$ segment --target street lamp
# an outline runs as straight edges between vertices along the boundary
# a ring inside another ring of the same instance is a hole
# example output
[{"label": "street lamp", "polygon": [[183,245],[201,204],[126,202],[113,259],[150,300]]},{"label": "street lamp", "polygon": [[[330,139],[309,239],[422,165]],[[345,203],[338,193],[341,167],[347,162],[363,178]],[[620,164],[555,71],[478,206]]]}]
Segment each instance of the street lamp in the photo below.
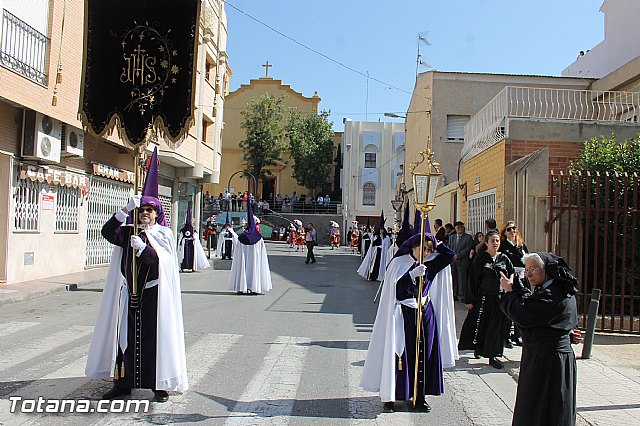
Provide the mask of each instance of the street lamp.
[{"label": "street lamp", "polygon": [[396,113],[391,112],[388,112],[384,113],[384,116],[392,118],[399,118],[406,119],[406,115],[400,115]]},{"label": "street lamp", "polygon": [[[415,206],[421,213],[420,245],[419,260],[420,265],[424,262],[424,235],[426,224],[426,214],[435,207],[435,199],[437,192],[437,187],[442,174],[439,170],[439,164],[433,162],[433,157],[434,153],[430,147],[430,138],[427,143],[427,149],[419,153],[420,160],[410,164],[410,169],[413,177],[414,201]],[[424,285],[424,278],[420,275],[419,282],[418,293],[416,294],[418,318],[416,330],[416,346],[415,367],[413,402],[414,409],[417,403],[420,345],[420,340],[422,324],[422,297]],[[414,170],[426,160],[427,164],[427,168],[425,172],[418,172]]]}]

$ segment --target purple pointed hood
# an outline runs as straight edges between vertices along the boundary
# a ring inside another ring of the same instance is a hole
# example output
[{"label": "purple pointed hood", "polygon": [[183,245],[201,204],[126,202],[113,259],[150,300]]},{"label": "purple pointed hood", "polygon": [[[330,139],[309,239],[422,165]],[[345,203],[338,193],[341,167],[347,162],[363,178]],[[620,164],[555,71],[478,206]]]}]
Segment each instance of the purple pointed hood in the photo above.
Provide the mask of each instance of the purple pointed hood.
[{"label": "purple pointed hood", "polygon": [[254,245],[262,239],[262,236],[256,227],[254,217],[252,203],[249,201],[247,204],[247,227],[243,233],[238,238],[241,243],[245,245]]},{"label": "purple pointed hood", "polygon": [[[158,192],[158,167],[159,163],[157,155],[157,148],[156,146],[149,161],[149,165],[146,176],[142,192],[142,196],[140,206],[153,206],[157,212],[156,223],[162,226],[168,226],[163,207],[159,199]],[[133,216],[133,212],[131,212],[129,218],[128,223],[132,223]]]},{"label": "purple pointed hood", "polygon": [[407,239],[411,237],[411,232],[409,220],[410,215],[408,205],[405,209],[401,228],[396,238],[396,245],[401,246]]},{"label": "purple pointed hood", "polygon": [[411,252],[413,244],[419,241],[422,235],[424,235],[426,241],[432,241],[435,248],[437,241],[434,236],[430,232],[430,225],[428,219],[428,215],[425,227],[426,232],[423,234],[421,231],[421,219],[420,212],[416,209],[416,215],[414,219],[414,234],[409,238],[403,242],[394,256],[394,257],[398,257],[407,254]]},{"label": "purple pointed hood", "polygon": [[184,233],[189,232],[191,236],[192,235],[194,230],[192,222],[192,203],[190,200],[188,203],[184,226],[182,227],[181,232]]}]

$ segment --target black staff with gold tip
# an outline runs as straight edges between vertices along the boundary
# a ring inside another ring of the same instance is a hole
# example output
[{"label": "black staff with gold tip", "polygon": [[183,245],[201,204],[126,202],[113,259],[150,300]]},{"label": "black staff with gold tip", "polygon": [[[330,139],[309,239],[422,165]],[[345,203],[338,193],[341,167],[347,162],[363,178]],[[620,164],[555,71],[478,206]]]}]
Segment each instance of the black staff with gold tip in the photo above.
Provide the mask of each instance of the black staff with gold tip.
[{"label": "black staff with gold tip", "polygon": [[[421,216],[419,264],[424,264],[424,245],[425,241],[424,236],[427,215],[435,206],[435,199],[437,191],[437,187],[442,174],[439,172],[439,164],[431,161],[434,154],[430,147],[430,140],[427,149],[419,153],[421,158],[419,162],[411,163],[410,168],[413,177],[414,193],[414,202],[416,209],[420,211]],[[418,399],[418,385],[419,367],[420,345],[422,329],[422,301],[424,285],[424,276],[420,274],[418,288],[418,292],[416,296],[417,306],[416,348],[413,397],[412,402],[415,409]],[[419,166],[425,162],[426,159],[427,171],[415,171]]]}]

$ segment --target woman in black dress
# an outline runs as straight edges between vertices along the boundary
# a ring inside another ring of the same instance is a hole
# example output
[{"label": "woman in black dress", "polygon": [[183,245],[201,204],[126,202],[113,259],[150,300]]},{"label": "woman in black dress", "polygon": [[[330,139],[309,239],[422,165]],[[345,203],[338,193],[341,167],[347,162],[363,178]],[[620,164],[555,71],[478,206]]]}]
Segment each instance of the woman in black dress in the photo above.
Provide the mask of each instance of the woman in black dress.
[{"label": "woman in black dress", "polygon": [[[489,358],[489,364],[498,369],[502,368],[502,363],[496,358],[503,355],[504,333],[506,318],[500,308],[500,303],[503,293],[500,283],[501,272],[509,277],[515,273],[512,264],[507,255],[497,251],[500,245],[499,234],[495,229],[487,232],[485,241],[486,249],[477,254],[472,265],[465,298],[465,303],[469,311],[462,328],[458,346],[459,350],[474,350],[475,358],[485,357]],[[515,277],[515,281],[519,282],[519,278]]]},{"label": "woman in black dress", "polygon": [[[524,283],[524,272],[523,255],[530,253],[514,221],[507,221],[503,227],[500,236],[501,243],[498,251],[508,256],[512,263],[515,271],[519,278],[521,283]],[[513,348],[512,342],[517,345],[521,346],[520,330],[513,326],[512,320],[507,320],[505,327],[505,348]]]}]

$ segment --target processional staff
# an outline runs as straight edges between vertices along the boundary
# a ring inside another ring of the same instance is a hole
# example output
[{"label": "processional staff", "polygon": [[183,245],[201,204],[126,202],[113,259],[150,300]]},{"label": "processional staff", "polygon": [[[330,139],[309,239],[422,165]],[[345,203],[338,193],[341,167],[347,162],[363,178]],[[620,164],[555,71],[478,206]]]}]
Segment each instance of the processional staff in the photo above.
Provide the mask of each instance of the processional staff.
[{"label": "processional staff", "polygon": [[[419,259],[420,264],[424,264],[424,235],[427,215],[435,206],[435,199],[437,191],[437,187],[442,174],[439,172],[439,164],[431,161],[434,154],[430,147],[430,140],[428,140],[427,149],[419,153],[421,159],[417,162],[411,164],[410,169],[413,177],[414,193],[414,202],[415,206],[421,213],[421,232]],[[418,387],[420,344],[422,329],[422,297],[424,286],[424,277],[422,274],[419,278],[418,291],[416,297],[417,307],[416,347],[413,398],[412,402],[415,409],[418,397]],[[414,170],[426,160],[427,162],[427,168],[426,172],[418,172]]]}]

